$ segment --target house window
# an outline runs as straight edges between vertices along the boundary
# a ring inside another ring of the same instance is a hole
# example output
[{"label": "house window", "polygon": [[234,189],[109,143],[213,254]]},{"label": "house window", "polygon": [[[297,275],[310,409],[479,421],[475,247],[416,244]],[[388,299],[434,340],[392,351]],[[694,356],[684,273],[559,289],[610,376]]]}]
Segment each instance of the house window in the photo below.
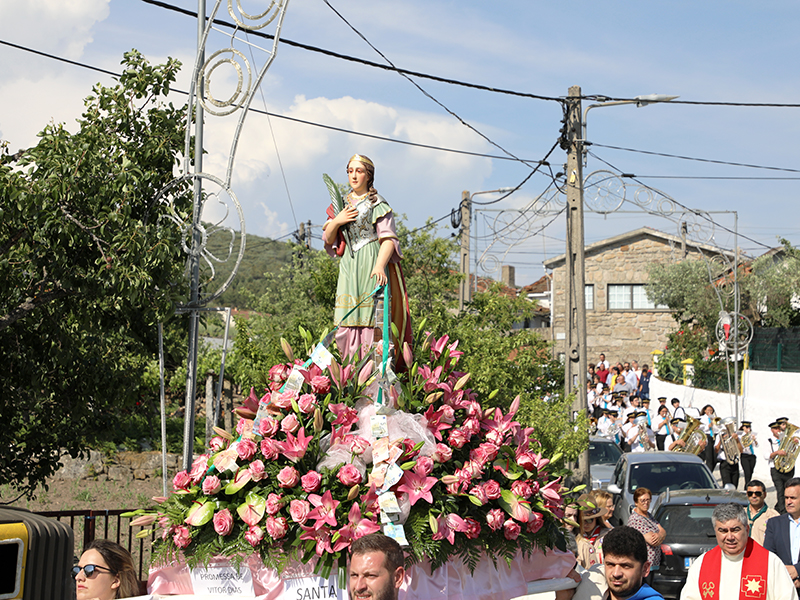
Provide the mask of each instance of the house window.
[{"label": "house window", "polygon": [[594,284],[585,284],[585,310],[594,310]]},{"label": "house window", "polygon": [[656,305],[647,298],[644,284],[609,284],[608,289],[608,306],[609,310],[665,310],[669,307],[662,305]]}]

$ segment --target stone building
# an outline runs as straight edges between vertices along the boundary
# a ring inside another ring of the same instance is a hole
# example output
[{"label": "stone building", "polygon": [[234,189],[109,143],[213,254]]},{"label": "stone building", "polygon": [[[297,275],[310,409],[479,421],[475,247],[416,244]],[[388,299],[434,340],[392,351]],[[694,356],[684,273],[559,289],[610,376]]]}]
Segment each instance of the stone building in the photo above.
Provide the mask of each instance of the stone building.
[{"label": "stone building", "polygon": [[[651,351],[664,349],[668,333],[675,328],[675,322],[668,308],[652,305],[645,293],[649,264],[656,262],[675,262],[688,258],[701,258],[701,254],[709,258],[720,253],[720,249],[714,246],[696,243],[646,227],[638,229],[585,246],[585,297],[586,301],[588,362],[595,362],[602,351],[612,363],[628,360],[652,365]],[[552,336],[557,356],[565,353],[565,254],[544,261],[544,266],[553,271],[552,298]],[[724,252],[732,260],[733,252]]]}]

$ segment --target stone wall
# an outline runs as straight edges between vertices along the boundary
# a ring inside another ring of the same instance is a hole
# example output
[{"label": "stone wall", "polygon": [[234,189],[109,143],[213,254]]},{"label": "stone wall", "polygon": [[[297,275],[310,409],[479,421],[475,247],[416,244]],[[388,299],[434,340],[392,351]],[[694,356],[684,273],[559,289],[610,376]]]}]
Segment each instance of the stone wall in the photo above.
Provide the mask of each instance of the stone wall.
[{"label": "stone wall", "polygon": [[[91,479],[117,481],[143,480],[153,478],[160,478],[162,471],[162,457],[160,452],[121,452],[110,458],[97,451],[92,450],[83,458],[72,458],[67,454],[61,460],[62,467],[55,473],[54,479],[70,480]],[[181,458],[178,454],[167,454],[167,470],[170,478],[176,473],[180,464]]]},{"label": "stone wall", "polygon": [[[647,363],[652,366],[651,351],[665,348],[668,333],[674,329],[675,323],[670,310],[608,310],[607,291],[609,284],[642,284],[648,282],[648,265],[658,262],[664,263],[682,260],[681,249],[663,239],[643,234],[633,237],[628,237],[619,243],[602,246],[594,251],[587,250],[585,257],[585,283],[594,285],[594,308],[587,311],[587,332],[588,362],[595,362],[601,352],[605,353],[606,359],[613,363],[636,360],[641,364]],[[555,352],[560,353],[565,352],[565,267],[563,262],[553,270],[553,297]],[[699,252],[689,246],[687,258],[700,258]]]}]

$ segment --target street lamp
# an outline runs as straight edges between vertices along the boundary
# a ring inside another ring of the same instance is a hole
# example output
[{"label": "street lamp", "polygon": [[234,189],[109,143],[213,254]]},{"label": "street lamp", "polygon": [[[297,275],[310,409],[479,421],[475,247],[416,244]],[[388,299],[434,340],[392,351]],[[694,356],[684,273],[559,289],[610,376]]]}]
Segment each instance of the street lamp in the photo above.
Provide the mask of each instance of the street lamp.
[{"label": "street lamp", "polygon": [[[470,227],[472,198],[477,195],[495,193],[509,193],[514,191],[518,188],[508,187],[504,187],[493,190],[473,192],[463,191],[460,205],[461,221],[461,247],[459,265],[460,272],[463,276],[459,286],[459,312],[463,311],[465,304],[471,301],[470,270]],[[477,265],[476,263],[475,271],[477,279]]]},{"label": "street lamp", "polygon": [[640,95],[631,100],[611,101],[604,101],[602,96],[596,99],[601,103],[588,105],[583,113],[582,122],[582,136],[581,143],[586,142],[587,120],[588,111],[593,108],[630,104],[634,104],[638,107],[643,107],[654,103],[667,102],[680,97],[658,94],[650,94],[648,95]]}]

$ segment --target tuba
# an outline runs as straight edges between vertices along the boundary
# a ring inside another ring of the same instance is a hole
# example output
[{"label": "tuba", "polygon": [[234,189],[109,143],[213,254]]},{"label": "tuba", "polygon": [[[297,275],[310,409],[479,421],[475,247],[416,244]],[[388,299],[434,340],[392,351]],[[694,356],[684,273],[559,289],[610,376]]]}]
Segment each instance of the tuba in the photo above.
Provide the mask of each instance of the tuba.
[{"label": "tuba", "polygon": [[740,458],[741,452],[734,436],[736,435],[736,421],[732,416],[721,419],[719,423],[722,447],[728,464],[735,465]]},{"label": "tuba", "polygon": [[702,451],[705,435],[699,429],[700,424],[699,420],[687,414],[687,422],[683,430],[679,439],[685,442],[685,447],[679,447],[674,451],[697,455]]},{"label": "tuba", "polygon": [[787,422],[787,430],[783,432],[779,449],[787,451],[785,456],[779,455],[774,458],[774,465],[777,470],[783,473],[790,472],[793,468],[800,452],[800,442],[795,435],[799,427]]}]

